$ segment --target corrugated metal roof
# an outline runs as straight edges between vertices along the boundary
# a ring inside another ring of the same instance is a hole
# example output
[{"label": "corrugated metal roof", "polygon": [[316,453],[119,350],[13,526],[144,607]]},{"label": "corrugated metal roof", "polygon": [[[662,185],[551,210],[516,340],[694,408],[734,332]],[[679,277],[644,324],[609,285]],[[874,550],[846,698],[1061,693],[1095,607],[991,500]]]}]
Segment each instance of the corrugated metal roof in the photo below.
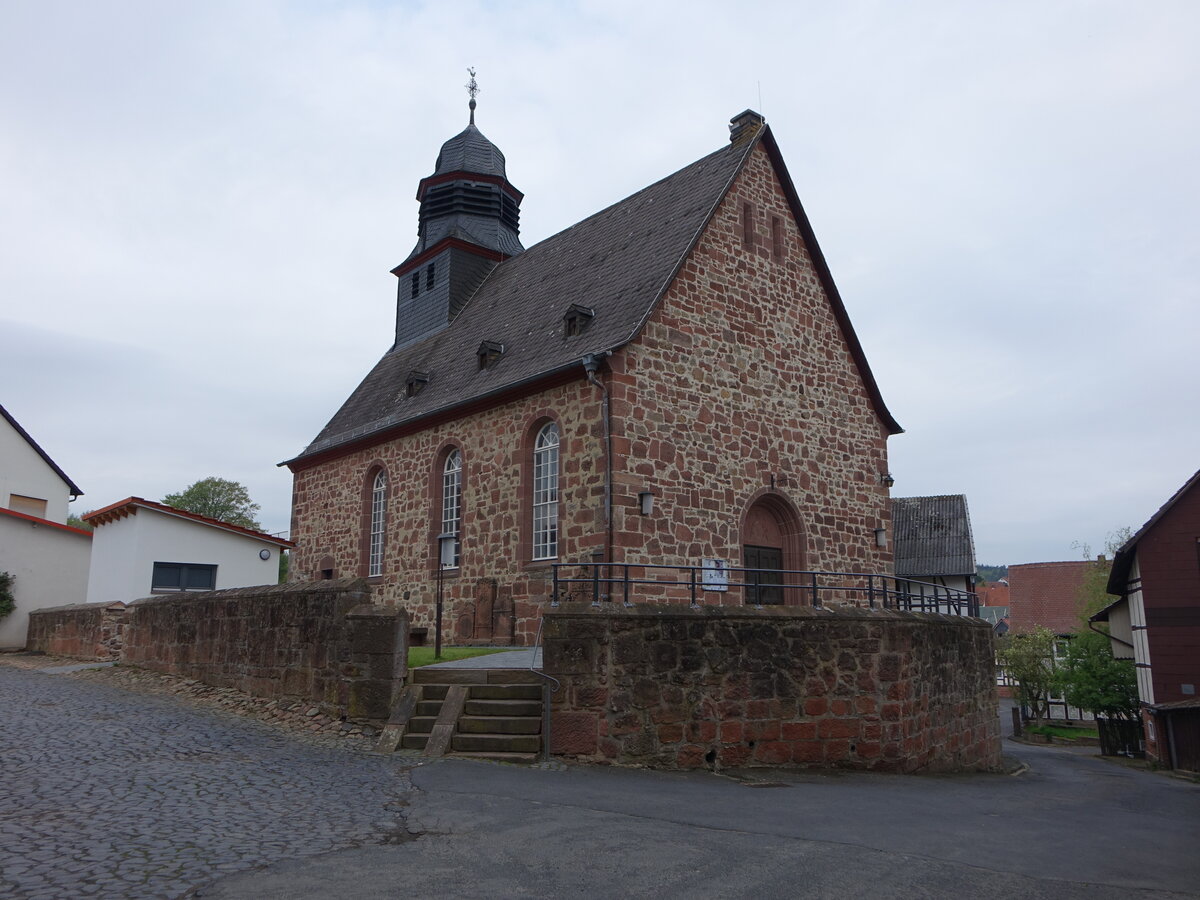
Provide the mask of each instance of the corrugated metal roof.
[{"label": "corrugated metal roof", "polygon": [[896,575],[916,578],[921,576],[973,575],[976,571],[975,554],[967,502],[964,494],[918,497],[892,498],[892,505]]}]

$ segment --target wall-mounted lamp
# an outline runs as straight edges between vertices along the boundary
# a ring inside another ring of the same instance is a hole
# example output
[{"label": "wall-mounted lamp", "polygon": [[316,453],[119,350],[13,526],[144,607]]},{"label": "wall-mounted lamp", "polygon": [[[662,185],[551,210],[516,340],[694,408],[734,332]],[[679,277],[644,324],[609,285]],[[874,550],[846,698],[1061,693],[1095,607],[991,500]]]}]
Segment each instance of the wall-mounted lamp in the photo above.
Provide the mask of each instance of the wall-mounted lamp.
[{"label": "wall-mounted lamp", "polygon": [[885,548],[887,545],[887,532],[886,528],[881,527],[874,529],[875,543],[878,548]]},{"label": "wall-mounted lamp", "polygon": [[890,472],[881,473],[880,479],[882,484],[889,489],[894,486],[895,482],[894,476]]},{"label": "wall-mounted lamp", "polygon": [[638,495],[639,509],[641,514],[647,516],[651,515],[653,511],[654,499],[654,494],[651,492],[640,492]]}]

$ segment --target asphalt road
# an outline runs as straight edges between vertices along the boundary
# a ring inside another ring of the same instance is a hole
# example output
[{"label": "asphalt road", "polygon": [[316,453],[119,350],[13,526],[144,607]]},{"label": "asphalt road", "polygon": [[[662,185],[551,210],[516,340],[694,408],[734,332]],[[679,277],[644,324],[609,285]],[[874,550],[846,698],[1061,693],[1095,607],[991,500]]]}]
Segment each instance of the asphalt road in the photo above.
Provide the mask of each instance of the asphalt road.
[{"label": "asphalt road", "polygon": [[133,694],[107,684],[0,667],[0,897],[120,897],[283,898],[715,896],[912,897],[1111,897],[1200,896],[1200,785],[1099,760],[1088,752],[1010,745],[1005,749],[1031,766],[1024,774],[921,777],[766,772],[681,774],[584,767],[544,770],[454,760],[423,765],[314,744],[231,714],[198,709],[170,696]]}]

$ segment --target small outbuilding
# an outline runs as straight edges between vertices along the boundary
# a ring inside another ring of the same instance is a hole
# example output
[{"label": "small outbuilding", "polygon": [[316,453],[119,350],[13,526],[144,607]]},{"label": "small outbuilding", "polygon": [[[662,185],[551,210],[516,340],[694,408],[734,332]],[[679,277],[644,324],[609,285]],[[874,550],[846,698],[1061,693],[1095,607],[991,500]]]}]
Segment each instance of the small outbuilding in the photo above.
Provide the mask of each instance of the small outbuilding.
[{"label": "small outbuilding", "polygon": [[88,582],[87,601],[93,604],[126,601],[151,595],[244,587],[278,583],[279,553],[294,546],[291,541],[134,496],[84,516],[95,529]]},{"label": "small outbuilding", "polygon": [[895,573],[897,578],[920,584],[930,584],[970,593],[974,588],[976,569],[975,551],[967,501],[964,494],[892,498],[892,514],[895,537]]}]

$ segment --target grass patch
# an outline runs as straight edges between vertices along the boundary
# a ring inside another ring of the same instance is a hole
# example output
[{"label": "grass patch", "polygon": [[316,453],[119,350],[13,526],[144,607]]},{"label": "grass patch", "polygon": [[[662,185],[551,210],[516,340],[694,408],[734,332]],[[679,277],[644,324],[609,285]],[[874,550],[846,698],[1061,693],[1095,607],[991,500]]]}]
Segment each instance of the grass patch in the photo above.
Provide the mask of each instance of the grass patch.
[{"label": "grass patch", "polygon": [[456,648],[442,647],[442,655],[439,660],[434,657],[435,648],[431,646],[414,646],[409,648],[408,659],[408,665],[409,669],[426,666],[438,662],[444,662],[503,652],[513,648],[484,648],[460,647]]},{"label": "grass patch", "polygon": [[1098,731],[1094,728],[1053,725],[1043,725],[1039,726],[1030,726],[1025,729],[1029,733],[1046,735],[1047,734],[1057,738],[1071,739],[1076,738],[1089,738],[1098,739]]}]

